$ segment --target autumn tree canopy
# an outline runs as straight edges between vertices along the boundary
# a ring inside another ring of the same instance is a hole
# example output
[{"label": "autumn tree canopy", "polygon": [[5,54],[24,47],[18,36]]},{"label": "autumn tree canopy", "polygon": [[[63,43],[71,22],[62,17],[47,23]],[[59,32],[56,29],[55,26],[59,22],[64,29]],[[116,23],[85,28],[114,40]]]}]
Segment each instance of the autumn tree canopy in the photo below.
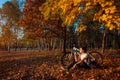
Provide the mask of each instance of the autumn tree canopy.
[{"label": "autumn tree canopy", "polygon": [[[92,31],[96,33],[97,30],[99,34],[100,32],[100,31],[104,30],[104,32],[109,29],[110,30],[117,29],[118,31],[120,27],[119,24],[119,16],[120,18],[119,11],[119,1],[117,0],[34,0],[26,0],[24,6],[23,13],[23,17],[21,20],[21,22],[24,27],[25,32],[26,36],[31,37],[31,38],[34,37],[34,38],[38,37],[46,37],[47,34],[47,37],[55,34],[60,37],[64,35],[64,29],[61,27],[67,27],[67,31],[70,27],[74,27],[73,30],[76,31],[81,32],[84,30],[90,32],[91,34],[95,34],[90,31]],[[105,36],[103,36],[103,44],[104,42]],[[67,33],[68,36],[72,35],[69,33]],[[95,35],[93,38],[95,39]],[[92,41],[91,39],[90,43]]]},{"label": "autumn tree canopy", "polygon": [[3,6],[1,10],[0,16],[1,20],[1,25],[2,23],[1,27],[1,31],[2,31],[1,35],[2,37],[2,41],[3,45],[7,46],[9,51],[10,49],[11,44],[15,44],[12,42],[15,42],[18,37],[18,31],[20,27],[19,26],[19,20],[21,16],[21,12],[19,8],[19,6],[16,0],[12,0],[11,2],[9,1],[3,4]]},{"label": "autumn tree canopy", "polygon": [[[119,24],[120,26],[120,18],[118,4],[116,4],[117,0],[59,0],[61,1],[57,0],[47,0],[43,5],[39,7],[39,9],[44,16],[44,19],[48,20],[51,19],[55,19],[59,16],[62,20],[63,21],[63,25],[72,25],[74,23],[75,19],[77,19],[78,18],[80,14],[87,14],[82,18],[84,22],[88,21],[92,19],[94,21],[99,21],[99,23],[103,24],[105,28],[107,28],[111,30],[115,28],[115,29],[119,29],[120,28]],[[83,25],[81,29],[83,29],[84,31],[85,26]],[[88,16],[87,18],[85,17]]]}]

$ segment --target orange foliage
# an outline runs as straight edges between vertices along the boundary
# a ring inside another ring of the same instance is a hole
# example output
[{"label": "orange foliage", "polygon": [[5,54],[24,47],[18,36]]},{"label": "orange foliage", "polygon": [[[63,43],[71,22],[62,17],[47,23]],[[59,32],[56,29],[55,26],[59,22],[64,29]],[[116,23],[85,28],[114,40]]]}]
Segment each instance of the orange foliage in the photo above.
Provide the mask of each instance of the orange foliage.
[{"label": "orange foliage", "polygon": [[39,52],[35,51],[37,53],[34,53],[30,51],[20,51],[22,52],[17,52],[17,54],[13,54],[14,52],[4,54],[4,52],[0,53],[1,58],[0,59],[0,78],[1,80],[3,79],[5,80],[10,79],[14,80],[15,79],[20,80],[18,79],[33,80],[48,80],[48,79],[52,80],[56,79],[55,80],[90,80],[110,80],[108,79],[115,80],[119,80],[120,76],[119,71],[120,73],[120,54],[116,54],[118,53],[108,51],[108,52],[104,54],[104,61],[102,65],[101,63],[101,68],[97,69],[81,69],[72,69],[68,71],[66,71],[61,68],[61,64],[59,62],[60,57],[61,53],[61,51],[43,51]]}]

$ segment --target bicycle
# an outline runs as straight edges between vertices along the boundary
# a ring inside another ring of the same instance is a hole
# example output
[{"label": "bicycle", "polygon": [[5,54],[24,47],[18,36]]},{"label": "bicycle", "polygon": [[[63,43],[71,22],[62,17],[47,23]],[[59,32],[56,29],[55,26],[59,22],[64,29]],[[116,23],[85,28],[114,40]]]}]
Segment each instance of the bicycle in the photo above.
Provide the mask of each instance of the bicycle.
[{"label": "bicycle", "polygon": [[[73,48],[70,52],[66,52],[62,55],[61,59],[61,63],[63,67],[67,67],[75,61],[74,54],[75,53],[77,53],[78,57],[80,54],[80,50],[78,48],[74,47]],[[88,59],[89,62],[95,61],[99,64],[102,64],[103,60],[103,58],[101,54],[99,53],[101,52],[93,51],[87,51],[88,56],[89,58],[88,57],[89,61]]]}]

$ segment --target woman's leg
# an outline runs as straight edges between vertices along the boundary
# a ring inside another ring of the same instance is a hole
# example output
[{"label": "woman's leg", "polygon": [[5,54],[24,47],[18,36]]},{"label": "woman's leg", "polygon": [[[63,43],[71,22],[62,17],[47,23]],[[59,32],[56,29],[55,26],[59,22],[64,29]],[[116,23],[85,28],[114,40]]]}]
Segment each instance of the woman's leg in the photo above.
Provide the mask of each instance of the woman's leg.
[{"label": "woman's leg", "polygon": [[77,65],[79,69],[80,68],[90,69],[90,68],[85,62],[81,62],[81,63]]},{"label": "woman's leg", "polygon": [[68,66],[68,69],[72,68],[77,62],[74,61],[73,63]]}]

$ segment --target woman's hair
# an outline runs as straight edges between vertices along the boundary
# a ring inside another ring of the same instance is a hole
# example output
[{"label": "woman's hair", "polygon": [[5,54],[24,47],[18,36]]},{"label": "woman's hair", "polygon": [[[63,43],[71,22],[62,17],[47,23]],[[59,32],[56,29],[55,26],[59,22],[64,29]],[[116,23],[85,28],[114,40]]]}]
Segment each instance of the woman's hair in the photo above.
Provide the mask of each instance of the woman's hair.
[{"label": "woman's hair", "polygon": [[87,47],[85,46],[80,47],[85,51],[83,52],[87,52]]}]

